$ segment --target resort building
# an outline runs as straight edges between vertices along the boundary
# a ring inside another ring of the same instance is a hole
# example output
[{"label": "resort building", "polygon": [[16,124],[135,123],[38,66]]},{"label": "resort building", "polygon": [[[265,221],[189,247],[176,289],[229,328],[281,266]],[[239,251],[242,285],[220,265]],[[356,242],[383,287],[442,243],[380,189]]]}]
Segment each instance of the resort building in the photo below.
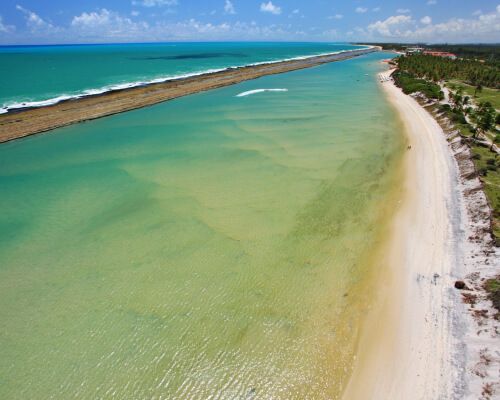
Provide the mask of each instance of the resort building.
[{"label": "resort building", "polygon": [[423,54],[428,55],[430,55],[440,57],[449,58],[453,60],[457,59],[457,57],[455,54],[447,52],[433,51],[424,51]]},{"label": "resort building", "polygon": [[422,53],[424,49],[421,47],[415,46],[417,47],[407,47],[405,51],[406,55],[417,54],[418,54]]}]

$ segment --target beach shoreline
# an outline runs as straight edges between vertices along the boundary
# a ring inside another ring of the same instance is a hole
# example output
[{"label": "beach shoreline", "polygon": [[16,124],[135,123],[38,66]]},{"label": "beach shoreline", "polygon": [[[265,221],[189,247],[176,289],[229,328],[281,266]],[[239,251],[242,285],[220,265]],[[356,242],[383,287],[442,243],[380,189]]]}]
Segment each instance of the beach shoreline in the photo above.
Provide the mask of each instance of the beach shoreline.
[{"label": "beach shoreline", "polygon": [[408,148],[404,163],[405,175],[400,204],[393,223],[389,247],[385,256],[388,267],[384,293],[379,292],[377,302],[368,319],[360,342],[356,368],[343,398],[348,399],[428,399],[449,398],[454,380],[451,365],[451,316],[445,305],[455,300],[450,289],[452,280],[453,250],[450,245],[453,241],[448,209],[451,199],[452,168],[451,159],[444,150],[445,140],[439,134],[439,126],[413,99],[403,94],[390,80],[381,78],[383,89],[390,103],[402,120],[408,144]]},{"label": "beach shoreline", "polygon": [[464,172],[457,155],[464,151],[453,146],[453,138],[447,136],[434,117],[412,97],[404,94],[390,79],[392,69],[381,74],[379,80],[385,95],[403,122],[408,145],[404,168],[406,177],[403,184],[400,206],[396,211],[384,259],[389,269],[381,273],[377,297],[365,323],[360,341],[354,370],[343,398],[347,400],[368,399],[477,399],[481,397],[488,380],[494,378],[494,362],[482,369],[484,374],[476,373],[483,353],[494,348],[493,328],[481,337],[477,332],[477,323],[462,300],[463,293],[453,287],[455,281],[475,274],[481,266],[486,276],[494,274],[497,263],[486,235],[476,242],[469,239],[484,231],[485,220],[477,217],[478,208],[484,208],[484,202],[477,198],[483,192],[475,192],[473,199],[466,196],[472,187],[481,185],[470,177],[470,171]]},{"label": "beach shoreline", "polygon": [[237,68],[229,68],[225,70],[156,83],[116,90],[63,101],[55,104],[32,108],[20,109],[6,113],[0,114],[0,143],[10,141],[72,124],[149,106],[162,102],[191,94],[227,86],[268,75],[278,74],[312,67],[327,63],[344,60],[377,51],[377,47],[362,49],[282,61],[265,63]]}]

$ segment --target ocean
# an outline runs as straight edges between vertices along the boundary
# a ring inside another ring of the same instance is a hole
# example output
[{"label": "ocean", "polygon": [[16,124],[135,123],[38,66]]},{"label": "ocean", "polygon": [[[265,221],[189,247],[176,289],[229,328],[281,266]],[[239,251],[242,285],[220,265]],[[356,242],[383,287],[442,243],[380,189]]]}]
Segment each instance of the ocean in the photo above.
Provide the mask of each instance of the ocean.
[{"label": "ocean", "polygon": [[355,45],[332,43],[266,43],[258,42],[230,43],[162,43],[140,44],[90,45],[9,46],[0,46],[0,113],[17,108],[50,104],[76,97],[101,93],[111,90],[134,86],[229,68],[337,52],[364,47]]},{"label": "ocean", "polygon": [[[385,240],[387,225],[397,201],[404,141],[399,121],[384,97],[375,76],[385,55],[376,53],[353,59],[259,79],[64,128],[0,145],[0,339],[0,399],[301,399],[338,399],[350,375],[363,318],[371,304],[383,265],[377,256]],[[47,96],[49,86],[30,89],[26,82],[19,82],[4,99]],[[81,66],[73,65],[74,91],[107,83],[96,73],[78,77]],[[121,46],[94,46],[109,61]],[[261,45],[270,55],[298,45]],[[192,59],[186,65],[201,69],[216,60]],[[231,44],[231,53],[245,53],[247,44]],[[49,93],[70,92],[63,83]],[[145,45],[147,53],[157,45]]]}]

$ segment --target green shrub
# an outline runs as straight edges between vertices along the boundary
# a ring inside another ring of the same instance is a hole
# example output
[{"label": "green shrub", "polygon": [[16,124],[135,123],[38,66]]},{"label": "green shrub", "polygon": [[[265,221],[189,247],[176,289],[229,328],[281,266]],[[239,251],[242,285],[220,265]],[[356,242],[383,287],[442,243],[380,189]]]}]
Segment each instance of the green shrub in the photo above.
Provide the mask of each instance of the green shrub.
[{"label": "green shrub", "polygon": [[451,110],[451,106],[448,104],[441,104],[439,107],[439,111],[442,112],[450,112]]},{"label": "green shrub", "polygon": [[423,79],[419,79],[412,75],[408,73],[397,70],[393,75],[394,80],[397,86],[401,88],[405,94],[410,94],[419,92],[425,95],[427,98],[432,99],[442,100],[444,97],[444,95],[440,88],[440,86],[432,82],[429,82]]},{"label": "green shrub", "polygon": [[457,110],[456,110],[452,112],[451,116],[451,120],[456,123],[467,124],[464,114]]},{"label": "green shrub", "polygon": [[499,277],[492,279],[488,279],[485,283],[484,287],[488,293],[488,298],[492,301],[493,305],[497,310],[498,311],[500,311],[500,277]]}]

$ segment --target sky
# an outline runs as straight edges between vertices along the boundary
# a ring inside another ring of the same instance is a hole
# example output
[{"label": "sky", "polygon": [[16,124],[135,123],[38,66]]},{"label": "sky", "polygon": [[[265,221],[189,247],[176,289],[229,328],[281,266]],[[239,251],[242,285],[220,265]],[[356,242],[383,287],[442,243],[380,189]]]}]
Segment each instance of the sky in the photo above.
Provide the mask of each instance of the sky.
[{"label": "sky", "polygon": [[0,44],[95,43],[177,41],[328,41],[339,42],[382,41],[442,43],[500,42],[500,0],[360,0],[346,1],[334,0],[103,0],[69,1],[65,0],[2,0],[0,4]]}]

